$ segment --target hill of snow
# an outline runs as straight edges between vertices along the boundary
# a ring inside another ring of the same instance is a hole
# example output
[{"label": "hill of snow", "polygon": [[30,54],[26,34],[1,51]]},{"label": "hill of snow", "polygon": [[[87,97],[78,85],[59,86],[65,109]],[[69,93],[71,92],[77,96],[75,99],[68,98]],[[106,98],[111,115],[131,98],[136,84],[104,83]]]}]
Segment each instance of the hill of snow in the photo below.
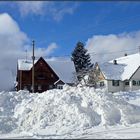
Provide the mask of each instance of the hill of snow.
[{"label": "hill of snow", "polygon": [[[83,131],[93,128],[115,126],[119,125],[123,126],[135,124],[140,123],[140,106],[128,103],[125,96],[121,97],[120,94],[122,93],[117,93],[115,95],[108,93],[104,90],[95,90],[94,88],[82,87],[73,87],[65,86],[63,90],[56,89],[47,91],[43,93],[39,94],[36,93],[32,94],[27,91],[11,92],[0,92],[0,132],[2,137],[5,134],[26,134],[26,133],[37,136],[41,135],[48,138],[65,138],[66,135],[70,139],[71,133]],[[129,97],[127,93],[128,98]]]}]

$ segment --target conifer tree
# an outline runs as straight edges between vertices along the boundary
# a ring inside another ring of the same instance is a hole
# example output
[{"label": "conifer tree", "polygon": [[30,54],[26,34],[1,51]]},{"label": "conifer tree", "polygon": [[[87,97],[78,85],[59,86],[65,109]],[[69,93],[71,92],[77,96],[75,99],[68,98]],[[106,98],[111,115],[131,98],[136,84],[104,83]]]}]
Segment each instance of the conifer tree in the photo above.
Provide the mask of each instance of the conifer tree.
[{"label": "conifer tree", "polygon": [[82,80],[81,79],[88,71],[93,65],[92,63],[91,65],[91,61],[90,56],[87,52],[88,51],[84,48],[84,44],[82,42],[78,42],[76,45],[76,46],[73,52],[72,53],[72,60],[74,63],[77,75],[78,80]]}]

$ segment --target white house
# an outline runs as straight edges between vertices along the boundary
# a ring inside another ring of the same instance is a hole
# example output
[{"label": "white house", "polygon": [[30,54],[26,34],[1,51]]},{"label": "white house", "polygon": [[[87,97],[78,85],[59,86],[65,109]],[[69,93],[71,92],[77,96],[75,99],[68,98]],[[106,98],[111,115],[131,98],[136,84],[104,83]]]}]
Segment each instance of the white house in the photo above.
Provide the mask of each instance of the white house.
[{"label": "white house", "polygon": [[137,90],[140,89],[140,55],[139,53],[135,53],[137,54],[128,55],[116,59],[99,65],[98,63],[95,64],[94,69],[95,70],[94,73],[98,78],[97,87],[106,87],[109,93],[110,92],[127,91]]}]

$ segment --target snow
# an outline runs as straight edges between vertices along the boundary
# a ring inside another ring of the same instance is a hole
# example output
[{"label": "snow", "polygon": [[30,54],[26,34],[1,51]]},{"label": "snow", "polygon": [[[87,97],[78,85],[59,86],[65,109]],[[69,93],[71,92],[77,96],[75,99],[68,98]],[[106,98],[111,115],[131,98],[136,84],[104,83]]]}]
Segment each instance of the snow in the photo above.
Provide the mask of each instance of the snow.
[{"label": "snow", "polygon": [[[52,58],[48,59],[45,59],[45,60],[57,75],[63,82],[68,83],[72,83],[73,81],[73,73],[75,72],[75,68],[73,62],[69,59],[71,58]],[[27,71],[31,70],[32,66],[32,60],[19,59],[18,62],[18,69],[21,70],[27,70]],[[39,60],[35,60],[35,64],[37,61]]]},{"label": "snow", "polygon": [[106,62],[100,65],[100,68],[104,75],[106,79],[123,80],[121,81],[127,80],[131,77],[133,73],[137,70],[140,65],[140,55],[139,53],[135,53],[137,54],[134,54],[122,57],[115,59],[116,61],[117,59],[117,65],[116,65],[112,62],[115,60],[112,60],[108,62]]},{"label": "snow", "polygon": [[113,94],[107,93],[106,89],[96,89],[89,87],[72,87],[65,85],[63,90],[56,89],[50,90],[40,94],[36,93],[29,93],[28,91],[10,92],[0,92],[0,138],[140,138],[140,134],[138,133],[140,130],[139,123],[140,125],[140,102],[134,103],[136,100],[140,101],[140,91],[126,92],[118,92]]}]

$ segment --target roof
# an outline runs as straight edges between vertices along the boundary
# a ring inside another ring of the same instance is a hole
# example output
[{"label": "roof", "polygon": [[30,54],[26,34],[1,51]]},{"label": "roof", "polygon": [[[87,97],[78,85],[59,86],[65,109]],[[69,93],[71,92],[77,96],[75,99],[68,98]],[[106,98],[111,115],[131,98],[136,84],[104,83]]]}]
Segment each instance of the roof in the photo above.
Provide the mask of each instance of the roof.
[{"label": "roof", "polygon": [[134,54],[122,57],[115,59],[116,61],[117,59],[117,65],[116,65],[112,62],[115,60],[112,60],[108,62],[106,62],[100,65],[100,68],[102,72],[105,77],[105,79],[111,79],[118,80],[122,80],[122,81],[130,79],[134,72],[139,68],[140,64],[140,55],[139,53],[135,53],[137,54]]},{"label": "roof", "polygon": [[[75,71],[75,69],[73,61],[72,62],[70,58],[51,58],[49,59],[44,59],[47,63],[53,70],[62,81],[66,83],[72,83],[73,81],[73,74]],[[22,70],[27,71],[31,70],[32,66],[32,60],[19,59],[18,62],[18,70]],[[39,60],[35,60],[35,64],[37,61]]]}]

